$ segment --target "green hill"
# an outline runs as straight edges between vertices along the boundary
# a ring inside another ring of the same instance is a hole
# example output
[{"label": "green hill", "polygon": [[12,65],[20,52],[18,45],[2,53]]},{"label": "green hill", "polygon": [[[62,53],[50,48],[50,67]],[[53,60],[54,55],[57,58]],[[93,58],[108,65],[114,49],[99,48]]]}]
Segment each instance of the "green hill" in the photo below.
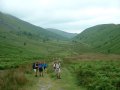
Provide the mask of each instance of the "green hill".
[{"label": "green hill", "polygon": [[55,39],[56,40],[66,40],[66,38],[59,35],[55,33],[49,31],[45,29],[31,24],[27,22],[21,20],[17,18],[7,14],[0,13],[0,22],[1,32],[2,30],[4,31],[6,30],[7,32],[16,34],[17,35],[22,36],[26,36],[33,39],[44,39],[42,40],[46,39],[49,40],[47,39],[51,40]]},{"label": "green hill", "polygon": [[61,52],[64,52],[65,55],[65,48],[69,47],[66,41],[68,39],[66,38],[61,36],[55,33],[48,31],[47,30],[40,27],[35,26],[31,24],[21,20],[17,18],[7,14],[0,13],[0,69],[2,69],[12,67],[16,67],[16,66],[26,62],[31,62],[29,61],[36,60],[42,58],[46,58],[47,56],[51,56],[55,54],[57,55]]},{"label": "green hill", "polygon": [[89,28],[85,30],[77,36],[74,38],[74,39],[83,43],[85,43],[91,46],[91,48],[92,46],[94,50],[97,51],[105,53],[120,53],[120,24],[102,24],[104,25],[99,25],[92,27]]},{"label": "green hill", "polygon": [[[60,57],[77,54],[77,53],[86,52],[89,50],[89,46],[88,48],[87,45],[80,43],[70,42],[70,38],[69,40],[68,37],[63,37],[62,35],[55,32],[52,32],[40,27],[38,27],[27,22],[21,20],[13,16],[6,14],[0,13],[0,69],[8,68],[11,67],[15,67],[23,63],[29,62],[42,58],[42,59],[44,58]],[[65,35],[65,31],[63,34]],[[62,31],[58,31],[61,32],[62,34]],[[66,33],[69,35],[71,34]]]},{"label": "green hill", "polygon": [[76,33],[70,33],[62,31],[57,29],[47,28],[47,30],[53,32],[62,36],[63,37],[70,39],[76,36],[78,34]]}]

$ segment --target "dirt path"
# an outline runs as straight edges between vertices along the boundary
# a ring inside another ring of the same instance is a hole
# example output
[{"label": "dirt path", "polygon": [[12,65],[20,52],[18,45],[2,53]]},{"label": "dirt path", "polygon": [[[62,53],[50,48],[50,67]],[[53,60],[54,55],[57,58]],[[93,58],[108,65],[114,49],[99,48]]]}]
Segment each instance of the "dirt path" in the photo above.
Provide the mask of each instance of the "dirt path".
[{"label": "dirt path", "polygon": [[63,90],[61,89],[60,88],[60,86],[58,87],[57,83],[58,84],[56,81],[58,80],[52,80],[50,76],[48,75],[43,76],[45,77],[39,77],[39,81],[37,85],[37,89],[35,90]]},{"label": "dirt path", "polygon": [[75,82],[74,78],[71,74],[68,69],[64,68],[63,70],[62,68],[62,79],[56,79],[55,75],[51,73],[46,74],[44,77],[37,77],[39,81],[36,86],[36,89],[33,90],[84,90],[86,89],[82,89],[75,84]]},{"label": "dirt path", "polygon": [[48,77],[44,77],[46,78],[41,78],[41,80],[39,80],[39,83],[38,88],[39,86],[38,90],[50,90],[52,87],[53,86],[51,80],[50,81]]}]

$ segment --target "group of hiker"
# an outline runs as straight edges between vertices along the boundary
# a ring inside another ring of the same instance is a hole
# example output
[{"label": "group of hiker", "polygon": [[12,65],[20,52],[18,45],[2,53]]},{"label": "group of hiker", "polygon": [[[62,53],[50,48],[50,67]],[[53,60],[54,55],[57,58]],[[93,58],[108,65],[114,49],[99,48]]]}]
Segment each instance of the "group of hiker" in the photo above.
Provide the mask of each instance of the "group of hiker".
[{"label": "group of hiker", "polygon": [[[48,64],[45,62],[37,62],[33,63],[33,69],[35,73],[35,77],[37,77],[39,75],[43,77],[45,73],[47,73]],[[61,65],[59,61],[55,61],[54,63],[53,61],[53,67],[52,65],[53,71],[54,72],[56,77],[58,78],[56,79],[61,79],[61,74],[60,76],[61,70]]]},{"label": "group of hiker", "polygon": [[35,62],[37,63],[33,63],[33,69],[35,73],[36,78],[38,75],[39,72],[41,77],[42,75],[43,77],[43,72],[45,72],[48,65],[44,62]]}]

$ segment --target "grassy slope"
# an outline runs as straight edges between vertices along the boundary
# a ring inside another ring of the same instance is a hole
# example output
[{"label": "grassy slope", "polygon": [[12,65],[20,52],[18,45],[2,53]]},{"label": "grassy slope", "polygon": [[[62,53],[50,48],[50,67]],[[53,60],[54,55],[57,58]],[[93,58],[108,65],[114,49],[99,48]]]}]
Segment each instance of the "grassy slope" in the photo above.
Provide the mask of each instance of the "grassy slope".
[{"label": "grassy slope", "polygon": [[[66,39],[58,35],[48,31],[42,28],[38,27],[37,27],[26,22],[20,20],[12,16],[0,13],[0,47],[0,67],[1,69],[5,68],[14,67],[12,66],[17,67],[18,64],[21,64],[28,61],[29,62],[30,60],[34,60],[38,59],[43,58],[46,56],[44,55],[54,54],[54,52],[61,50],[63,48],[61,44],[64,44],[64,41],[58,41],[58,39],[60,40],[64,40]],[[52,40],[48,40],[48,38],[50,39]]]},{"label": "grassy slope", "polygon": [[[74,54],[73,50],[69,49],[73,46],[74,46],[73,44],[66,41],[67,40],[66,38],[52,32],[50,32],[40,27],[35,26],[23,21],[16,18],[12,16],[6,14],[0,13],[0,49],[1,50],[0,55],[0,69],[8,68],[13,67],[18,67],[18,65],[26,62],[30,62],[34,60],[45,58],[49,58],[57,56],[64,56]],[[82,45],[77,45],[82,48],[84,46]]]},{"label": "grassy slope", "polygon": [[119,25],[111,24],[106,24],[102,25],[98,25],[87,29],[77,36],[74,38],[77,40],[90,45],[96,50],[99,51],[106,53],[120,53],[120,32],[119,28],[120,30],[120,25],[118,24]]},{"label": "grassy slope", "polygon": [[55,33],[67,38],[70,39],[76,36],[78,34],[74,33],[70,33],[59,30],[50,28],[47,28],[47,30]]},{"label": "grassy slope", "polygon": [[[6,59],[10,57],[14,57],[12,59],[17,56],[24,57],[34,57],[34,55],[40,57],[44,55],[52,54],[61,55],[69,55],[67,54],[74,52],[70,49],[73,48],[71,49],[77,48],[72,46],[75,46],[75,44],[71,43],[69,43],[65,41],[60,41],[62,40],[66,40],[66,38],[52,32],[50,32],[40,27],[35,26],[21,20],[12,16],[6,14],[0,13],[0,45],[1,51],[0,55],[1,59],[5,57],[6,57]],[[85,49],[84,45],[80,44],[76,44],[78,46],[82,48],[83,46]]]},{"label": "grassy slope", "polygon": [[28,36],[29,38],[40,39],[53,39],[57,40],[55,39],[62,40],[66,40],[66,38],[59,35],[55,33],[49,31],[43,28],[39,27],[36,26],[21,20],[17,18],[7,14],[0,13],[0,24],[1,26],[0,27],[4,27],[6,28],[2,30],[10,30],[8,31],[18,35],[24,36]]}]

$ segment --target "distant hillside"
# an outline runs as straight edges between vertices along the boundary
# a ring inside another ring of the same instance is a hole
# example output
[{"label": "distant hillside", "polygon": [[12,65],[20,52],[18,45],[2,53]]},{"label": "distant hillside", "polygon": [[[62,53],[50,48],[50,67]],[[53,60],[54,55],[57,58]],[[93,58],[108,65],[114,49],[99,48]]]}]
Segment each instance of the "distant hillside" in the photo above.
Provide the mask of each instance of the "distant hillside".
[{"label": "distant hillside", "polygon": [[27,36],[28,38],[35,39],[50,40],[51,38],[51,40],[55,39],[60,40],[66,40],[66,38],[61,36],[61,35],[51,32],[45,29],[31,24],[27,22],[21,20],[17,18],[7,14],[0,13],[0,27],[1,31],[2,31],[6,32],[5,31],[13,34],[13,33],[19,36]]},{"label": "distant hillside", "polygon": [[26,63],[34,60],[38,60],[42,58],[42,59],[50,56],[51,57],[55,55],[56,53],[56,56],[61,54],[64,55],[69,54],[68,48],[69,48],[68,44],[66,40],[68,40],[68,39],[50,31],[47,31],[47,30],[40,27],[38,27],[26,22],[12,16],[7,14],[0,13],[0,69],[10,68],[16,67],[21,64],[24,63]]},{"label": "distant hillside", "polygon": [[94,48],[92,49],[99,51],[99,52],[110,53],[120,53],[120,24],[117,25],[113,24],[102,24],[104,25],[99,25],[92,27],[89,28],[85,30],[74,38],[74,40],[81,41],[79,42],[85,43],[91,46],[92,47]]},{"label": "distant hillside", "polygon": [[74,33],[70,33],[62,31],[57,29],[47,28],[47,30],[53,32],[62,36],[70,39],[76,36],[78,34]]}]

